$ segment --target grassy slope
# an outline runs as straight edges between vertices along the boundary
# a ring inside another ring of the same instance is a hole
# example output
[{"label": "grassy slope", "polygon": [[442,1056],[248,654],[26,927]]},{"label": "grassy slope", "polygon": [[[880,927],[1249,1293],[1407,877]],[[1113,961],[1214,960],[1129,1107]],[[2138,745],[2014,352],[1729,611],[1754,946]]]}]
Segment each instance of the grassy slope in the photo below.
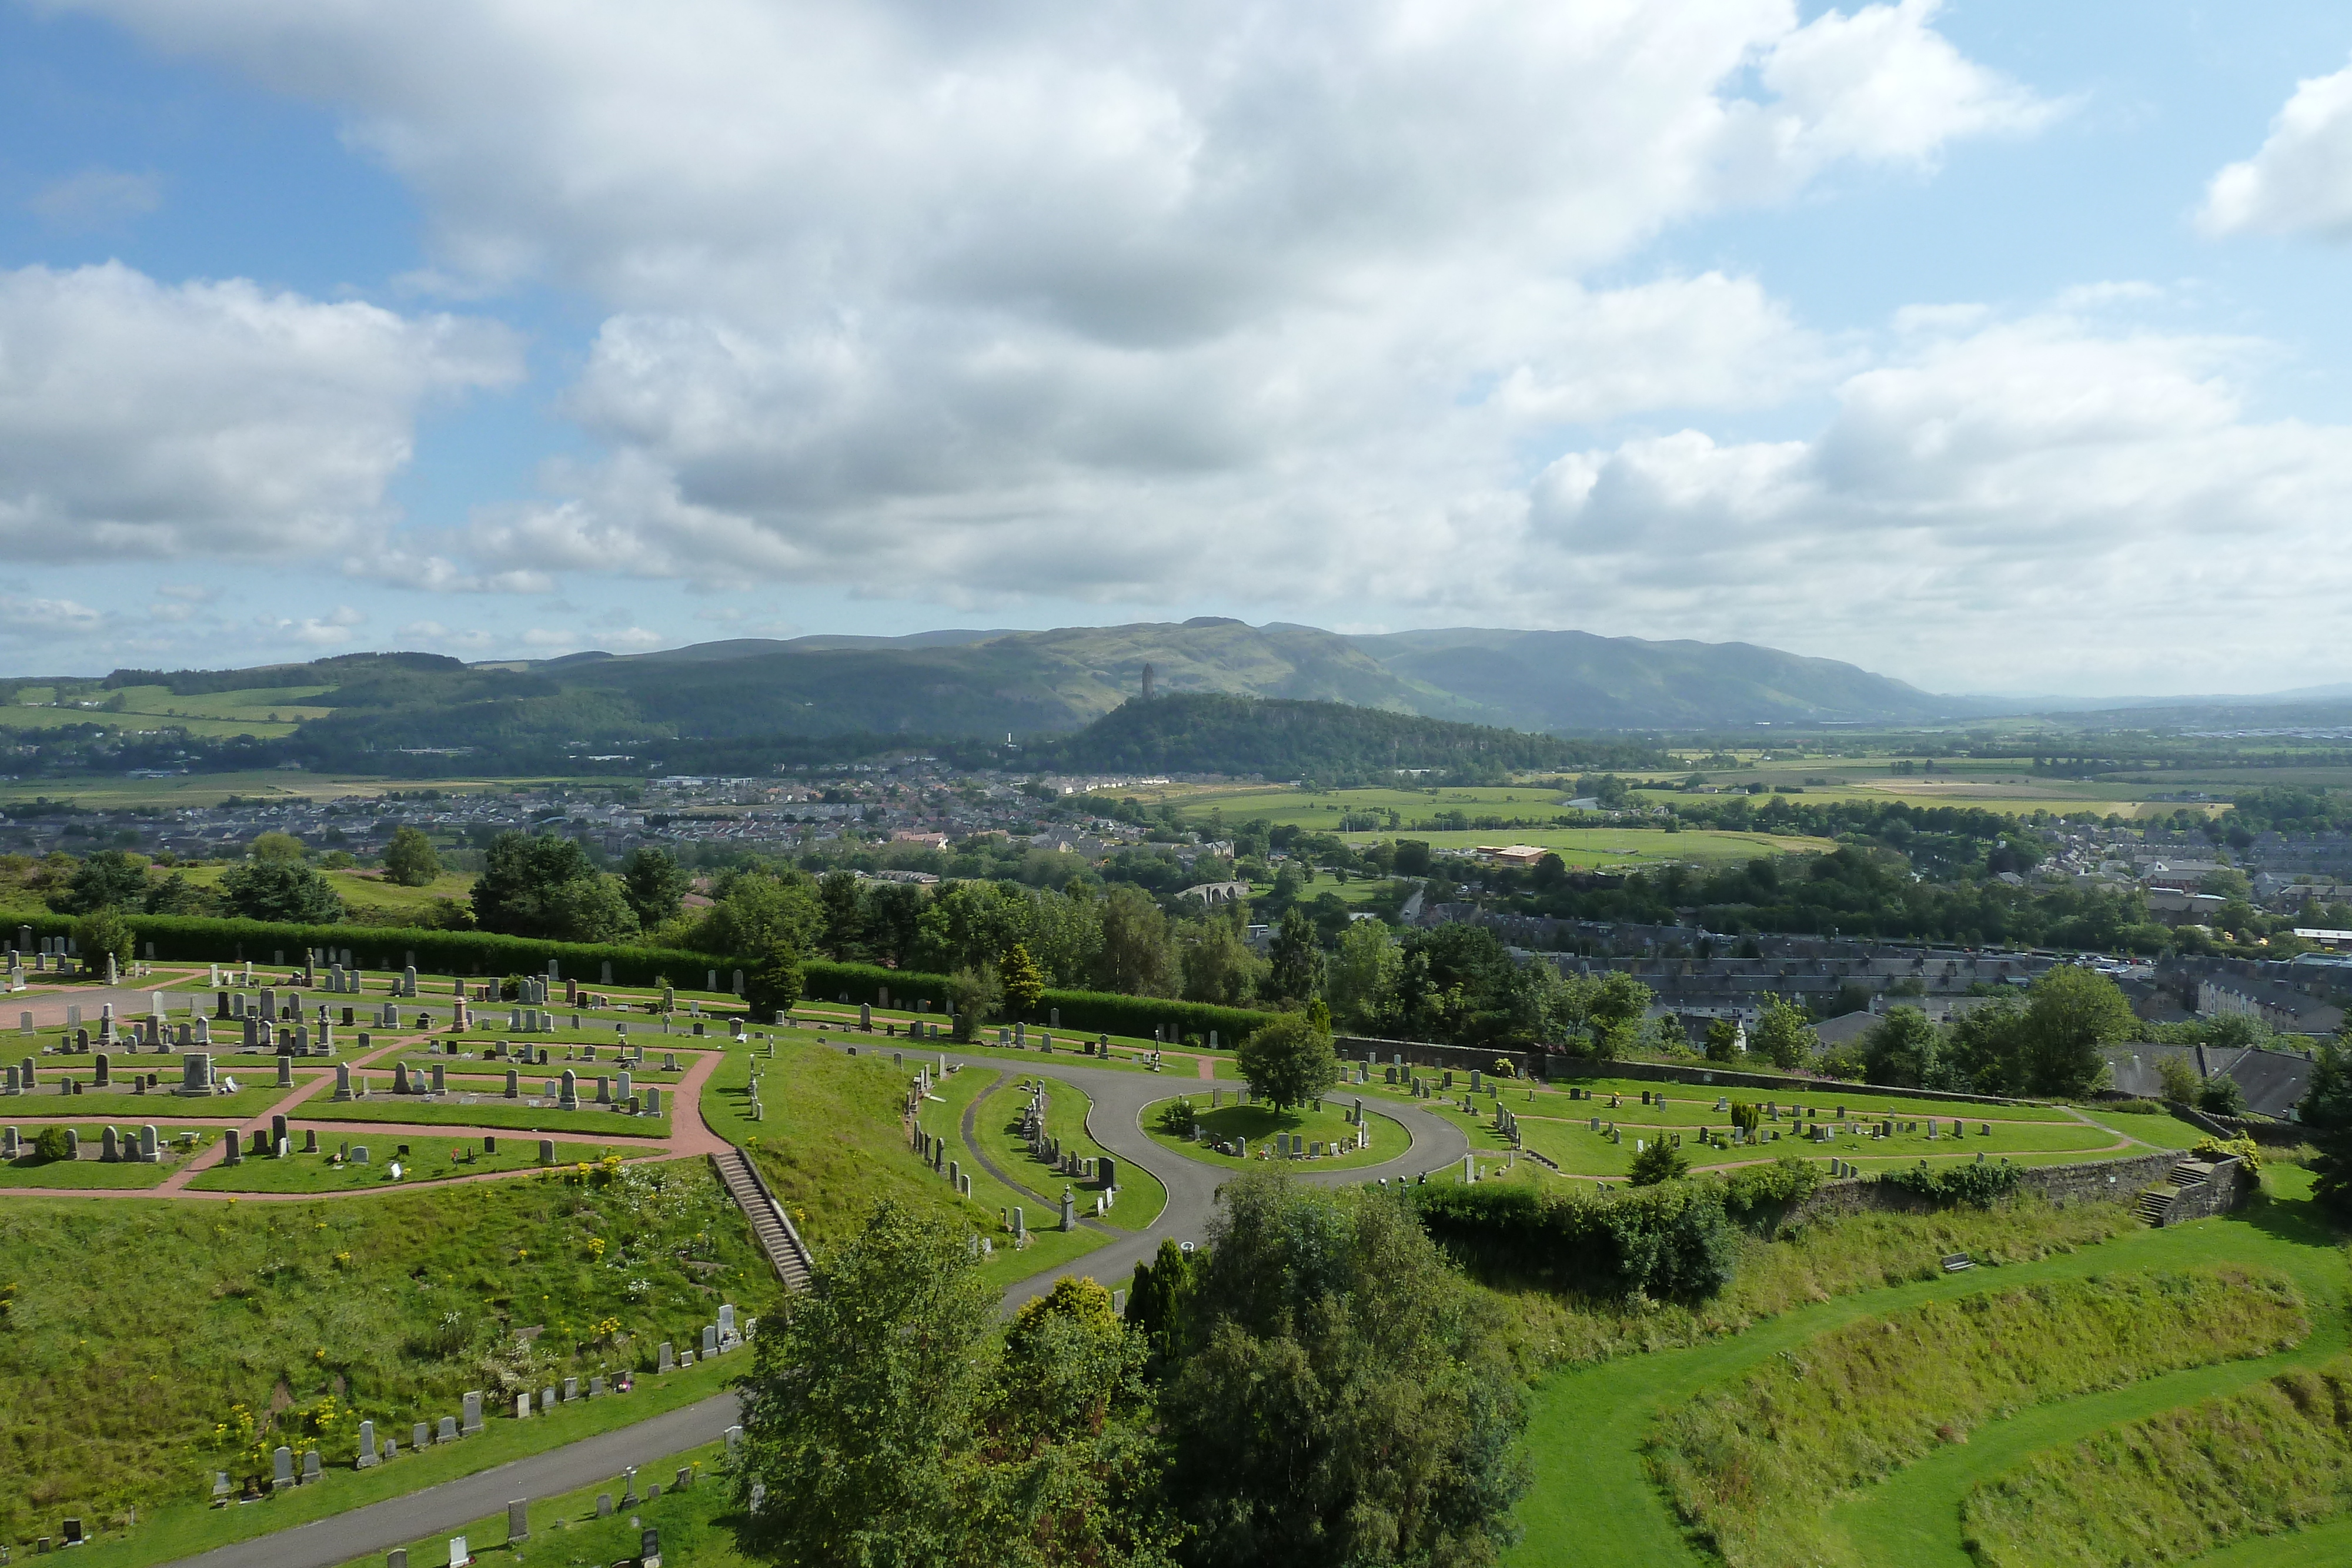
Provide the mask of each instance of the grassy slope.
[{"label": "grassy slope", "polygon": [[[375,1201],[236,1205],[32,1199],[13,1202],[0,1237],[0,1281],[16,1286],[0,1380],[0,1538],[24,1542],[68,1514],[94,1519],[196,1499],[212,1469],[253,1469],[213,1440],[233,1405],[309,1408],[331,1391],[386,1430],[456,1410],[460,1390],[486,1386],[479,1354],[517,1327],[542,1324],[533,1380],[636,1364],[660,1338],[682,1338],[711,1318],[721,1296],[757,1308],[768,1287],[741,1221],[704,1166],[689,1162],[629,1172],[609,1188],[531,1180],[445,1186],[388,1195]],[[582,1345],[592,1323],[611,1317],[635,1339],[625,1352]],[[356,1415],[322,1438],[325,1458],[347,1462],[355,1446]],[[716,1270],[687,1267],[685,1253],[714,1261]],[[437,1337],[449,1313],[457,1338]]]},{"label": "grassy slope", "polygon": [[1877,1562],[1877,1532],[1857,1535],[1837,1529],[1822,1501],[1857,1496],[1906,1466],[2012,1413],[2194,1367],[2263,1355],[2302,1341],[2312,1327],[2300,1293],[2284,1276],[2226,1268],[2046,1281],[1938,1302],[1832,1330],[1796,1347],[1790,1354],[1661,1413],[1648,1446],[1651,1464],[1684,1519],[1736,1568],[1790,1568]]},{"label": "grassy slope", "polygon": [[[2246,1216],[2157,1230],[2142,1229],[2111,1206],[2087,1206],[2049,1218],[2079,1225],[2113,1221],[2116,1239],[2083,1249],[2092,1231],[2032,1261],[2031,1238],[2000,1216],[1946,1215],[1928,1227],[1890,1217],[1868,1217],[1823,1227],[1811,1242],[1764,1249],[1782,1256],[1744,1275],[1709,1316],[1741,1332],[1691,1343],[1693,1324],[1666,1316],[1651,1342],[1684,1347],[1598,1361],[1559,1375],[1537,1390],[1528,1437],[1538,1479],[1518,1514],[1528,1537],[1507,1561],[1529,1564],[1698,1564],[1643,1471],[1639,1448],[1654,1413],[1665,1404],[1743,1375],[1836,1326],[1955,1295],[2123,1270],[2243,1264],[2278,1270],[2297,1281],[2322,1327],[2294,1351],[2134,1386],[2166,1406],[2209,1378],[2215,1393],[2341,1347],[2342,1264],[2333,1239],[2292,1204],[2259,1206]],[[2017,1458],[2003,1441],[2011,1430],[2024,1435],[2030,1450],[2131,1415],[2128,1391],[2038,1409],[1972,1432],[1969,1444],[1944,1448],[1842,1512],[1840,1525],[1874,1547],[1873,1564],[1968,1563],[1958,1542],[1957,1507],[1969,1485]],[[1934,1271],[1937,1252],[1967,1249],[1988,1260],[2004,1249],[2020,1260],[1953,1277]],[[1584,1348],[1591,1356],[1640,1345],[1648,1331],[1629,1321],[1613,1339]],[[1895,1285],[1875,1289],[1871,1249],[1828,1243],[1874,1236]]]}]

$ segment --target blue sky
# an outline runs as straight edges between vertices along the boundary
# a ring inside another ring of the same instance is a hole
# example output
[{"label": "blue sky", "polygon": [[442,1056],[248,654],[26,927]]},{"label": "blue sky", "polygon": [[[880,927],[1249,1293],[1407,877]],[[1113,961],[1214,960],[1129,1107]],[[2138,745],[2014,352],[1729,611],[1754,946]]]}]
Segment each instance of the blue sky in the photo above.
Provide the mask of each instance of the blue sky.
[{"label": "blue sky", "polygon": [[2273,689],[2352,678],[2333,650],[2352,569],[2339,538],[2352,495],[2352,329],[2340,285],[2352,231],[2352,20],[2335,8],[1964,3],[1801,8],[1774,0],[1095,5],[789,3],[299,5],[292,0],[0,2],[0,666],[16,674],[229,665],[386,646],[507,658],[760,635],[1236,616],[1365,630],[1488,623],[1761,643],[1855,662],[1940,690],[2082,694]]}]

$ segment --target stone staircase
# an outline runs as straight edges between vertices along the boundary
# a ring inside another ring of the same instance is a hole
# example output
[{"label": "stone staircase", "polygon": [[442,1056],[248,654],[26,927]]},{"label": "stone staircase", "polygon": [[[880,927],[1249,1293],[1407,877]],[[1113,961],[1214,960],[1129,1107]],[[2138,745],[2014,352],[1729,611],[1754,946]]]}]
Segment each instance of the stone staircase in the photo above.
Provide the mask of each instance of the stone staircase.
[{"label": "stone staircase", "polygon": [[2136,1200],[2135,1209],[2146,1222],[2159,1228],[2168,1223],[2176,1200],[2185,1192],[2204,1186],[2210,1179],[2214,1166],[2208,1163],[2184,1158],[2178,1161],[2168,1175],[2165,1184],[2143,1191]]},{"label": "stone staircase", "polygon": [[756,1240],[787,1291],[805,1289],[811,1281],[812,1269],[807,1249],[780,1204],[776,1202],[746,1154],[739,1148],[730,1147],[709,1156],[722,1185],[747,1217]]}]

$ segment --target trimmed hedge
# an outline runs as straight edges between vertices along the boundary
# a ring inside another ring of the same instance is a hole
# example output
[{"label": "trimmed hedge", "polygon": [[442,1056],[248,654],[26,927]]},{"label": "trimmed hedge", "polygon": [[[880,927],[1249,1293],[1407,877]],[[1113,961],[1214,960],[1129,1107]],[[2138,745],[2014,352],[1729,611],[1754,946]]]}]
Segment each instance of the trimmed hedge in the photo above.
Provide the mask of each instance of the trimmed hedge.
[{"label": "trimmed hedge", "polygon": [[[740,961],[682,950],[553,942],[481,932],[345,925],[308,925],[232,919],[126,914],[142,958],[151,943],[159,961],[269,963],[282,951],[289,967],[310,948],[350,948],[359,967],[378,972],[403,968],[410,953],[424,972],[486,977],[543,972],[550,958],[558,961],[564,975],[589,984],[601,983],[602,966],[610,963],[615,984],[653,985],[666,975],[682,989],[703,989],[709,969],[719,969],[722,989],[730,985]],[[37,936],[70,936],[75,920],[68,915],[17,916],[16,925],[30,925]]]},{"label": "trimmed hedge", "polygon": [[[159,960],[268,962],[281,950],[292,965],[309,948],[349,948],[363,970],[399,970],[412,953],[424,972],[488,977],[512,973],[542,974],[550,958],[558,961],[565,977],[600,984],[603,965],[611,964],[614,984],[650,986],[666,977],[681,989],[702,989],[711,969],[719,971],[721,990],[730,988],[735,969],[751,970],[752,961],[686,950],[556,942],[481,932],[347,925],[306,925],[243,920],[126,914],[142,957],[151,943]],[[1172,1040],[1218,1030],[1220,1050],[1230,1051],[1274,1014],[1162,998],[1048,988],[1034,1023],[1057,1008],[1063,1030],[1149,1038],[1156,1027],[1167,1030]],[[803,963],[803,994],[813,1001],[873,1002],[887,989],[893,1005],[910,1006],[919,998],[942,1010],[949,998],[949,977],[811,958]],[[13,925],[31,926],[37,937],[71,936],[74,917],[47,914],[17,916]]]},{"label": "trimmed hedge", "polygon": [[1405,1188],[1426,1229],[1450,1250],[1468,1260],[1598,1296],[1690,1301],[1710,1298],[1730,1282],[1735,1271],[1735,1233],[1718,1184],[1675,1182],[1602,1195],[1593,1188],[1544,1189],[1521,1183],[1419,1186]]}]

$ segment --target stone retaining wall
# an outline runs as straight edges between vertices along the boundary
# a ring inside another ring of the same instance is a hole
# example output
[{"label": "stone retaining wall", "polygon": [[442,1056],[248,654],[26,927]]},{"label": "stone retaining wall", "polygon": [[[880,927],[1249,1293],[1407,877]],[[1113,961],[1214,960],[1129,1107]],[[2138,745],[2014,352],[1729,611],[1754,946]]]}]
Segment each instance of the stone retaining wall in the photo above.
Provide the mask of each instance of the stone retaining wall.
[{"label": "stone retaining wall", "polygon": [[[2168,1151],[2122,1160],[2021,1168],[2020,1185],[2055,1204],[2085,1201],[2133,1201],[2144,1189],[2163,1180],[2181,1156]],[[1831,1181],[1792,1207],[1784,1222],[1796,1225],[1815,1218],[1869,1212],[1925,1213],[1938,1207],[1930,1200],[1896,1185],[1866,1178]],[[2182,1196],[2176,1207],[2174,1220],[2230,1211],[2240,1206],[2252,1186],[2252,1175],[2235,1161],[2217,1170],[2208,1186]],[[2196,1213],[2188,1210],[2191,1197],[2197,1198]],[[2225,1181],[2223,1170],[2233,1173]]]}]

